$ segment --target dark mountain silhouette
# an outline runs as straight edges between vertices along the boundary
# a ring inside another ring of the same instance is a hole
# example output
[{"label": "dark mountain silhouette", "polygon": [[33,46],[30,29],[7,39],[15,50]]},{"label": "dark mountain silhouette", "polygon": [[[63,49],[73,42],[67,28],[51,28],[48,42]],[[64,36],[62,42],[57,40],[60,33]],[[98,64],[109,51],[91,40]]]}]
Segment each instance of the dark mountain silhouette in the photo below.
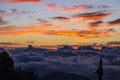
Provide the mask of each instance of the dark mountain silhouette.
[{"label": "dark mountain silhouette", "polygon": [[34,49],[34,48],[32,45],[28,45],[29,50],[30,49]]},{"label": "dark mountain silhouette", "polygon": [[66,46],[64,46],[60,48],[57,49],[59,50],[75,50],[70,46],[64,45]]},{"label": "dark mountain silhouette", "polygon": [[37,77],[31,69],[27,70],[23,70],[19,68],[18,69],[14,69],[14,62],[10,56],[9,56],[7,52],[1,52],[0,55],[0,80],[37,80]]},{"label": "dark mountain silhouette", "polygon": [[102,46],[101,50],[110,49],[112,49],[110,47],[106,46]]},{"label": "dark mountain silhouette", "polygon": [[0,55],[0,72],[5,71],[3,72],[13,69],[14,61],[13,62],[12,57],[11,59],[7,52],[1,52]]},{"label": "dark mountain silhouette", "polygon": [[83,76],[72,73],[68,73],[60,72],[56,72],[42,77],[41,76],[40,80],[92,80],[88,78]]},{"label": "dark mountain silhouette", "polygon": [[86,46],[82,46],[78,47],[78,50],[95,50],[92,46],[88,45]]}]

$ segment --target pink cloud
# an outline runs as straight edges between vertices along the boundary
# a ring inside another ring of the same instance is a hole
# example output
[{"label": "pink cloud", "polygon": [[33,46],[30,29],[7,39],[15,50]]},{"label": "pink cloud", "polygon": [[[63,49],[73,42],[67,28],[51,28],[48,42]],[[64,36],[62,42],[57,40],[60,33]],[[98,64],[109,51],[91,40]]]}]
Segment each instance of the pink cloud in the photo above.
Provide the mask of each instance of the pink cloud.
[{"label": "pink cloud", "polygon": [[49,9],[53,11],[56,11],[58,7],[59,6],[53,3],[45,3],[45,6]]},{"label": "pink cloud", "polygon": [[35,3],[42,2],[42,0],[9,0],[4,3],[10,4],[14,4],[25,3]]},{"label": "pink cloud", "polygon": [[63,12],[71,12],[84,11],[88,10],[94,7],[91,5],[79,4],[81,5],[74,5],[71,7],[63,7],[62,13]]}]

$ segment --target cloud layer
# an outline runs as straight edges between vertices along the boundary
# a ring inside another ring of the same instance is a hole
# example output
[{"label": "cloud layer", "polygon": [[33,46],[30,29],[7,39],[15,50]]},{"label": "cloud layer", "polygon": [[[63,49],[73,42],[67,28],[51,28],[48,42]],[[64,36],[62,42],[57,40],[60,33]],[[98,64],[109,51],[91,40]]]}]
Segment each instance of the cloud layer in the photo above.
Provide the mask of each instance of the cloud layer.
[{"label": "cloud layer", "polygon": [[[85,50],[80,50],[66,49],[68,48],[61,50],[63,49],[55,50],[46,50],[38,48],[32,48],[26,47],[28,48],[22,48],[9,50],[9,54],[13,59],[15,62],[15,67],[22,67],[22,69],[25,68],[31,68],[36,71],[34,72],[36,73],[40,76],[51,73],[57,71],[61,71],[70,73],[74,73],[89,77],[90,79],[95,80],[97,79],[97,75],[95,74],[94,73],[98,67],[99,63],[99,59],[102,58],[103,60],[104,77],[102,77],[106,80],[120,79],[119,78],[120,73],[119,72],[120,70],[119,65],[120,67],[119,61],[120,63],[119,48],[114,48],[108,49],[110,48],[103,48],[105,49],[94,51],[96,50],[91,50],[83,49]],[[118,50],[117,52],[115,51]]]},{"label": "cloud layer", "polygon": [[26,3],[37,3],[43,1],[41,0],[9,0],[4,3],[9,4],[13,4]]}]

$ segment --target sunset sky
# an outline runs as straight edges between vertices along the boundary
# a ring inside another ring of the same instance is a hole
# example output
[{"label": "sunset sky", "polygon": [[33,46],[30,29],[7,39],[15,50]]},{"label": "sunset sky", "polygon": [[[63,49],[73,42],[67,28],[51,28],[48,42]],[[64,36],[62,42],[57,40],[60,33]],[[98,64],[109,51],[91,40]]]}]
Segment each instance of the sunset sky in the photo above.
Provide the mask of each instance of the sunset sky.
[{"label": "sunset sky", "polygon": [[44,45],[48,45],[46,46],[53,45],[71,45],[90,44],[96,44],[94,43],[100,44],[104,44],[108,43],[115,44],[120,44],[120,0],[0,0],[0,46],[22,46],[30,44],[37,46]]}]

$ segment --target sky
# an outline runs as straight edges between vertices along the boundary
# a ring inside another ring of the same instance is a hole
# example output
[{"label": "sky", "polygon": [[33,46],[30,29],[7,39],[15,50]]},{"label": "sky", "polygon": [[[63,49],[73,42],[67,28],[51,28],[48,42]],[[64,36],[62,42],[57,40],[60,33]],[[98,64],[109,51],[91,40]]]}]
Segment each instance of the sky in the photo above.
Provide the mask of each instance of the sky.
[{"label": "sky", "polygon": [[24,46],[30,44],[31,44],[35,46],[47,45],[45,46],[58,45],[82,45],[101,44],[105,44],[120,45],[120,10],[119,6],[120,0],[0,0],[0,46]]}]

